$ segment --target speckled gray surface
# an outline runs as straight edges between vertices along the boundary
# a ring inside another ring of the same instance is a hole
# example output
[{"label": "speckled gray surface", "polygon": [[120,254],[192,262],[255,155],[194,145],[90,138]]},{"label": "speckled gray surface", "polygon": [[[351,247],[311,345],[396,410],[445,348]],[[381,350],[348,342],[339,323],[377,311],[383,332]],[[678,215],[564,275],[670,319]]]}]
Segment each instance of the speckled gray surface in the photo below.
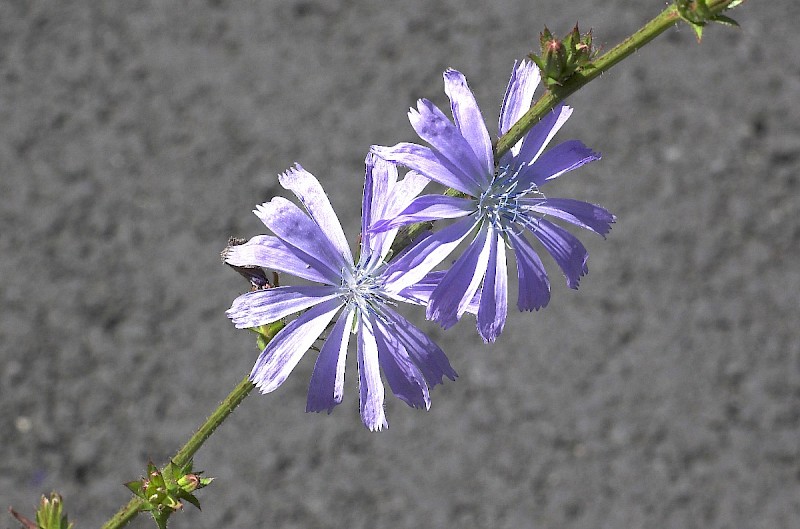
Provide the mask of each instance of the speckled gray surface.
[{"label": "speckled gray surface", "polygon": [[[197,456],[197,466],[219,479],[200,495],[205,509],[177,515],[173,527],[358,528],[366,527],[787,528],[800,527],[800,190],[800,68],[796,56],[800,40],[790,21],[800,19],[797,2],[751,0],[740,9],[741,30],[713,28],[699,47],[687,27],[672,30],[569,100],[577,110],[559,138],[578,137],[605,157],[561,179],[554,192],[604,205],[620,217],[608,240],[582,233],[590,252],[590,273],[576,293],[555,280],[552,305],[536,314],[513,314],[494,347],[481,346],[469,320],[447,334],[421,321],[448,353],[461,378],[435,389],[430,412],[411,410],[395,399],[388,403],[390,430],[372,435],[360,425],[352,374],[343,404],[330,416],[303,413],[312,357],[306,358],[279,392],[250,396]],[[419,96],[443,103],[441,71],[449,66],[464,71],[492,125],[513,60],[529,52],[543,23],[562,34],[578,19],[606,50],[662,8],[662,2],[438,1],[93,2],[3,0],[0,4],[0,504],[30,512],[40,493],[59,490],[79,528],[98,526],[129,498],[121,483],[140,475],[148,459],[162,463],[250,368],[257,355],[249,334],[233,329],[223,312],[246,285],[217,259],[228,235],[250,236],[263,231],[251,208],[279,192],[276,175],[297,160],[321,179],[351,236],[356,235],[364,156],[370,144],[414,139],[405,111]],[[131,527],[150,527],[142,516]]]}]

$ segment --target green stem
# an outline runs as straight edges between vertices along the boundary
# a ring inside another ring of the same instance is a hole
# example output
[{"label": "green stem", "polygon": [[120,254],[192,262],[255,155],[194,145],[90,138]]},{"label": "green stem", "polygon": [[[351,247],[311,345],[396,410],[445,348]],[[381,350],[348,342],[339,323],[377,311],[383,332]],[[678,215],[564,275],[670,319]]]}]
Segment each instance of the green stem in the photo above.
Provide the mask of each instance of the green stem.
[{"label": "green stem", "polygon": [[[571,76],[561,87],[545,93],[518,122],[513,125],[498,141],[495,148],[495,158],[498,160],[530,130],[537,122],[560,102],[660,35],[679,20],[680,16],[676,5],[672,4],[640,29],[616,46],[596,59],[588,66]],[[735,0],[709,0],[707,4],[711,15],[717,15]]]},{"label": "green stem", "polygon": [[[168,465],[182,466],[189,462],[197,451],[219,426],[249,394],[255,386],[246,376],[219,405],[181,449],[175,455]],[[142,500],[135,496],[128,504],[123,507],[107,522],[100,529],[114,529],[121,528],[132,520],[140,511],[142,504]]]}]

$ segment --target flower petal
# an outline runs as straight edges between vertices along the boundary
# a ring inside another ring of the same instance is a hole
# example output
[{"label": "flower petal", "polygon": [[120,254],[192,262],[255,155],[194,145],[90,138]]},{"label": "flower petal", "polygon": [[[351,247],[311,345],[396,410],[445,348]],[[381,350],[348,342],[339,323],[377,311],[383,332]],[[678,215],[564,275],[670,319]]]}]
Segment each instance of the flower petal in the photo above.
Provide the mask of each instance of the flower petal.
[{"label": "flower petal", "polygon": [[427,309],[427,318],[436,322],[446,329],[452,327],[463,314],[480,286],[487,268],[490,248],[488,233],[491,230],[484,225],[465,251],[448,271],[440,283],[433,291]]},{"label": "flower petal", "polygon": [[[432,271],[415,284],[414,284],[393,295],[393,299],[417,305],[427,306],[433,291],[438,285],[446,274],[446,270]],[[467,307],[466,312],[476,315],[478,311],[481,297],[481,290],[479,289]]]},{"label": "flower petal", "polygon": [[482,165],[485,182],[479,182],[484,185],[488,184],[487,176],[493,173],[494,165],[494,159],[492,145],[485,122],[473,93],[470,89],[463,74],[453,69],[449,69],[443,73],[445,84],[445,92],[451,103],[451,109],[455,125],[457,129],[470,146],[477,159]]},{"label": "flower petal", "polygon": [[420,99],[417,105],[417,110],[411,109],[409,113],[409,119],[413,127],[419,136],[433,147],[434,151],[444,157],[439,161],[444,164],[449,163],[448,169],[456,175],[461,175],[465,182],[472,182],[473,185],[483,189],[487,186],[491,171],[477,157],[468,142],[452,122],[431,102],[425,99]]},{"label": "flower petal", "polygon": [[481,293],[480,306],[477,315],[477,325],[479,333],[486,343],[494,342],[503,330],[507,315],[507,296],[508,286],[505,242],[501,235],[496,233],[492,230],[489,236],[490,249],[487,268]]},{"label": "flower petal", "polygon": [[317,259],[329,271],[325,275],[333,282],[340,280],[342,269],[352,266],[339,251],[317,224],[293,203],[281,197],[275,197],[271,201],[258,206],[255,212],[266,226],[278,236],[283,242],[300,250],[307,255]]},{"label": "flower petal", "polygon": [[342,402],[345,371],[345,364],[351,328],[355,312],[353,308],[347,308],[342,313],[328,335],[317,358],[311,378],[308,391],[306,412],[320,412],[325,410],[329,415],[335,406]]},{"label": "flower petal", "polygon": [[415,171],[409,171],[404,175],[403,179],[397,182],[395,186],[389,202],[384,210],[383,217],[387,217],[403,210],[420,194],[430,181],[430,180],[421,174]]},{"label": "flower petal", "polygon": [[417,282],[444,260],[473,229],[475,225],[474,219],[467,217],[431,235],[417,243],[401,256],[393,260],[382,275],[385,281],[385,291],[391,294],[396,293]]},{"label": "flower petal", "polygon": [[562,270],[566,278],[567,284],[570,288],[577,289],[579,285],[580,277],[589,272],[586,264],[588,257],[588,252],[579,240],[567,230],[540,217],[539,219],[528,219],[525,225],[544,246]]},{"label": "flower petal", "polygon": [[227,247],[224,253],[224,259],[226,263],[236,266],[256,266],[287,273],[301,278],[323,283],[340,282],[339,274],[332,274],[329,267],[294,247],[287,245],[275,236],[262,235],[253,237],[246,244]]},{"label": "flower petal", "polygon": [[572,199],[557,198],[522,199],[518,202],[529,207],[531,211],[535,211],[552,217],[556,217],[586,229],[596,232],[604,237],[611,229],[611,225],[616,221],[616,217],[604,208],[585,202]]},{"label": "flower petal", "polygon": [[477,211],[477,205],[475,199],[467,199],[442,195],[424,195],[414,200],[402,211],[395,213],[390,217],[377,221],[369,230],[375,232],[380,232],[389,230],[413,223],[463,217]]},{"label": "flower petal", "polygon": [[235,299],[226,314],[233,322],[237,328],[251,328],[270,323],[333,298],[339,295],[339,288],[334,286],[286,286],[245,293]]},{"label": "flower petal", "polygon": [[401,181],[397,181],[397,170],[395,165],[379,157],[373,153],[369,153],[366,160],[366,173],[362,211],[362,225],[361,240],[362,248],[360,262],[365,269],[370,269],[385,258],[391,248],[397,233],[396,229],[374,231],[369,227],[375,222],[385,218],[392,218],[409,205],[430,180],[415,171],[409,171]]},{"label": "flower petal", "polygon": [[518,297],[517,306],[520,311],[532,311],[545,307],[550,301],[550,285],[548,277],[540,258],[525,238],[509,230],[508,235],[516,258],[518,278]]},{"label": "flower petal", "polygon": [[[515,64],[503,100],[500,113],[498,130],[500,135],[504,135],[530,108],[534,93],[540,81],[539,68],[531,61],[524,60]],[[511,150],[513,154],[517,154],[521,146],[519,141]]]},{"label": "flower petal", "polygon": [[442,382],[445,376],[454,381],[458,376],[441,348],[424,333],[410,322],[389,307],[385,307],[383,313],[387,320],[389,327],[383,332],[393,334],[402,344],[412,360],[422,373],[428,385],[432,387]]},{"label": "flower petal", "polygon": [[397,337],[382,324],[378,318],[373,318],[372,321],[374,334],[376,341],[380,365],[394,395],[402,400],[412,407],[430,409],[430,399],[428,387],[420,370],[414,365],[404,347]]},{"label": "flower petal", "polygon": [[259,389],[263,393],[268,393],[275,390],[283,383],[305,353],[325,329],[341,306],[341,300],[333,299],[322,303],[310,309],[291,322],[272,338],[257,360],[252,370],[249,378]]},{"label": "flower petal", "polygon": [[550,149],[543,154],[531,165],[521,168],[517,177],[521,188],[529,187],[533,185],[540,186],[546,182],[555,178],[566,172],[573,170],[587,163],[600,159],[600,154],[593,151],[578,140],[569,140]]},{"label": "flower petal", "polygon": [[563,104],[560,104],[541,119],[526,135],[523,139],[522,145],[519,149],[518,158],[528,164],[532,163],[538,159],[542,152],[553,137],[557,133],[573,112],[572,108]]},{"label": "flower petal", "polygon": [[349,263],[353,263],[353,258],[346,238],[340,222],[327,196],[318,180],[310,173],[302,168],[300,164],[296,164],[295,168],[291,168],[279,176],[279,181],[284,188],[291,191],[296,195],[308,212],[310,216],[327,236],[328,240],[335,246],[341,256]]},{"label": "flower petal", "polygon": [[375,220],[380,219],[392,194],[391,190],[397,178],[397,171],[394,165],[382,159],[370,152],[367,156],[365,162],[366,168],[364,189],[362,203],[361,250],[360,262],[364,264],[365,268],[369,268],[371,263],[381,260],[384,246],[390,246],[397,232],[377,234],[370,231],[370,226]]},{"label": "flower petal", "polygon": [[369,319],[363,317],[359,319],[358,348],[357,360],[359,373],[360,411],[362,422],[372,431],[378,431],[388,426],[384,410],[384,386],[380,375],[378,350],[372,325]]},{"label": "flower petal", "polygon": [[378,146],[372,146],[371,150],[378,156],[387,161],[405,166],[434,181],[472,196],[480,196],[481,189],[472,178],[467,177],[440,154],[429,148],[415,144],[402,142],[392,147]]}]

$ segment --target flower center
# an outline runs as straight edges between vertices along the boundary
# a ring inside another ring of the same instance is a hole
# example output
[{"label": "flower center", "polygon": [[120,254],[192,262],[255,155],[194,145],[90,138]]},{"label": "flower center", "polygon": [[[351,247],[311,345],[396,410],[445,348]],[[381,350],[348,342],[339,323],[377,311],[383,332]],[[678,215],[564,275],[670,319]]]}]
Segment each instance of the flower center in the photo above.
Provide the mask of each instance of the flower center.
[{"label": "flower center", "polygon": [[383,288],[382,281],[379,281],[374,271],[366,270],[360,264],[351,270],[344,270],[342,274],[342,280],[340,290],[340,295],[345,299],[347,303],[355,303],[360,309],[365,310],[370,306],[374,307],[384,302]]},{"label": "flower center", "polygon": [[503,232],[508,231],[522,217],[529,220],[531,213],[529,207],[521,203],[521,199],[530,194],[537,195],[542,198],[546,198],[536,185],[532,184],[526,188],[520,188],[518,177],[519,169],[513,170],[508,165],[498,168],[490,187],[478,198],[477,210],[480,217],[491,224],[495,230]]}]

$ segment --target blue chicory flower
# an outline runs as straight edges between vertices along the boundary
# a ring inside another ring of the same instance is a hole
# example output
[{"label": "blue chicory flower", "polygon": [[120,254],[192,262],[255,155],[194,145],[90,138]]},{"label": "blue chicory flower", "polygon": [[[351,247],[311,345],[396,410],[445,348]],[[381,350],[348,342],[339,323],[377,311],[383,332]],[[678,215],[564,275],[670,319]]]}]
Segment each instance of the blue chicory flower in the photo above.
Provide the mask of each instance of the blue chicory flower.
[{"label": "blue chicory flower", "polygon": [[382,370],[394,394],[412,407],[430,409],[429,387],[442,382],[444,376],[454,380],[457,376],[444,353],[431,339],[392,308],[396,301],[426,303],[436,277],[434,273],[416,287],[394,281],[386,275],[387,270],[397,271],[397,267],[387,267],[386,260],[397,231],[392,229],[379,233],[367,232],[367,226],[378,219],[390,217],[408,206],[428,182],[425,177],[410,171],[401,182],[393,165],[371,155],[367,159],[366,177],[362,207],[362,232],[359,261],[355,264],[340,223],[318,180],[298,165],[279,176],[280,185],[296,194],[307,214],[291,201],[278,197],[257,207],[254,212],[275,235],[257,236],[242,245],[228,247],[224,255],[226,263],[236,266],[256,266],[288,273],[318,284],[276,287],[245,293],[234,301],[227,314],[238,328],[250,328],[271,323],[296,313],[302,312],[278,333],[261,353],[249,378],[264,394],[273,391],[283,383],[305,353],[339,315],[322,344],[311,378],[306,411],[330,411],[342,401],[346,356],[350,334],[357,334],[357,358],[360,394],[360,412],[363,423],[372,431],[388,426],[384,411],[384,386],[380,374]]},{"label": "blue chicory flower", "polygon": [[[540,190],[544,184],[567,172],[601,157],[577,140],[566,141],[546,151],[545,147],[573,112],[569,106],[560,105],[538,123],[495,164],[491,140],[480,111],[463,75],[451,69],[444,73],[445,91],[451,102],[453,123],[430,101],[423,99],[408,113],[412,126],[430,148],[411,143],[401,143],[391,147],[374,146],[372,151],[384,159],[404,166],[463,194],[466,198],[442,195],[423,195],[412,201],[402,212],[375,223],[371,228],[373,232],[394,229],[410,223],[448,219],[461,219],[421,241],[393,264],[399,273],[406,271],[403,281],[412,285],[439,264],[468,236],[474,236],[468,247],[430,293],[426,316],[448,329],[457,322],[477,295],[480,299],[477,315],[478,332],[486,342],[494,341],[503,329],[507,313],[507,288],[506,247],[510,246],[516,257],[519,286],[517,305],[520,311],[538,310],[550,301],[550,286],[546,271],[526,235],[532,235],[554,259],[564,273],[569,288],[578,288],[580,277],[588,272],[586,249],[576,237],[548,219],[560,219],[605,236],[616,217],[599,206],[571,199],[547,198]],[[530,107],[534,91],[540,80],[538,67],[526,61],[515,66],[506,91],[499,118],[499,135],[504,134]]]}]

